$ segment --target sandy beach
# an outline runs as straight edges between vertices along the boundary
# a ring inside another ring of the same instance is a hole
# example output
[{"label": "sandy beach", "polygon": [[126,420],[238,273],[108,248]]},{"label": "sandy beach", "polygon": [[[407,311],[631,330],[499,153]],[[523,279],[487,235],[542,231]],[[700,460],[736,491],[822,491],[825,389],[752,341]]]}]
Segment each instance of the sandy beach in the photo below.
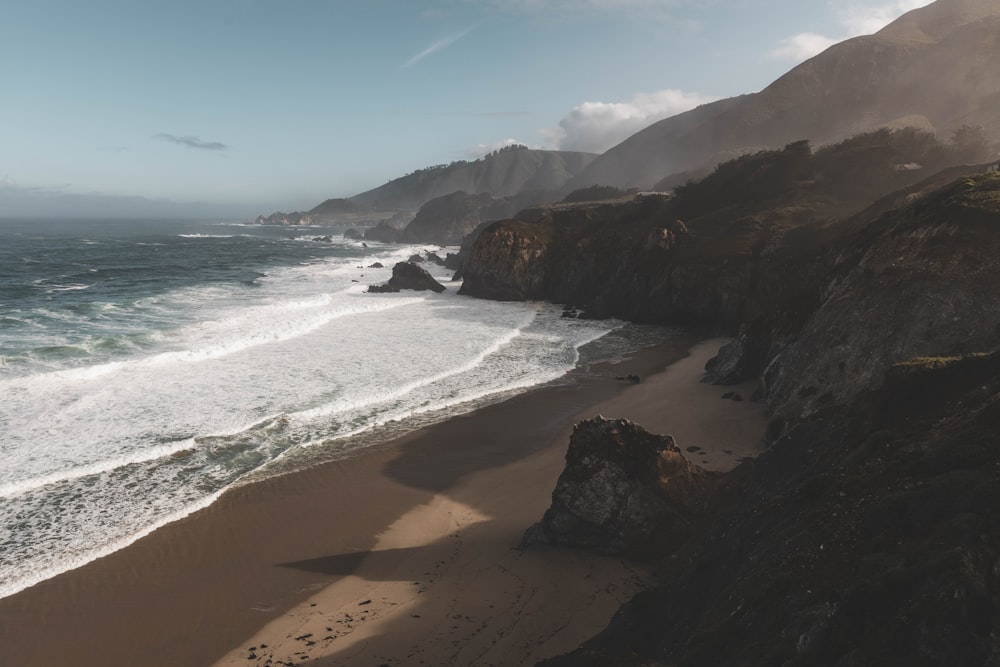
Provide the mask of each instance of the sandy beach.
[{"label": "sandy beach", "polygon": [[[751,387],[725,388],[699,383],[704,365],[723,341],[681,339],[576,374],[573,383],[541,388],[407,435],[355,457],[234,489],[209,508],[167,526],[127,548],[0,601],[0,664],[27,666],[108,665],[523,665],[573,648],[606,625],[614,611],[642,585],[645,574],[638,565],[563,549],[517,550],[521,535],[547,508],[574,422],[595,414],[633,419],[652,431],[671,433],[692,461],[722,471],[755,452],[765,425],[760,405],[719,398],[732,388],[748,399]],[[614,379],[630,373],[643,377],[637,385]]]}]

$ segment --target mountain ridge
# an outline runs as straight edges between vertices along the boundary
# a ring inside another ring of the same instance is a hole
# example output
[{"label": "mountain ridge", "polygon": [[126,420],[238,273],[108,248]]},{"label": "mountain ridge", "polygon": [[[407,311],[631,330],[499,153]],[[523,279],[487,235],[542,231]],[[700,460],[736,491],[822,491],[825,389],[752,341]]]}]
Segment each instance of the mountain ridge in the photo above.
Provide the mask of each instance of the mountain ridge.
[{"label": "mountain ridge", "polygon": [[511,146],[474,161],[461,161],[421,169],[349,198],[353,202],[377,209],[416,209],[432,199],[459,191],[474,195],[488,193],[496,197],[506,197],[533,190],[541,191],[556,190],[598,156],[590,153],[531,149],[524,146]]},{"label": "mountain ridge", "polygon": [[[651,125],[606,152],[570,181],[567,187],[576,188],[595,184],[647,188],[674,172],[714,165],[719,156],[729,157],[763,148],[777,148],[792,141],[808,139],[818,144],[833,142],[908,117],[922,117],[939,132],[949,133],[963,124],[982,125],[992,140],[1000,139],[1000,120],[993,110],[1000,105],[1000,68],[989,66],[1000,59],[1000,4],[983,0],[941,0],[929,6],[909,12],[875,34],[845,40],[797,66],[759,92],[710,103]],[[956,77],[956,61],[966,65]]]}]

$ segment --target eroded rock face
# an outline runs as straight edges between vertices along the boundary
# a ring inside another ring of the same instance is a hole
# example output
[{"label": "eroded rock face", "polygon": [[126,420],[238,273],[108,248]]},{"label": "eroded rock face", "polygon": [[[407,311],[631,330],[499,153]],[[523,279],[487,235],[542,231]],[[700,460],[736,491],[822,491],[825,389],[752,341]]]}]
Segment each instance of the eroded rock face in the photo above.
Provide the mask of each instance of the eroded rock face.
[{"label": "eroded rock face", "polygon": [[387,243],[400,243],[403,239],[403,231],[385,222],[380,222],[378,225],[367,230],[364,235],[365,240]]},{"label": "eroded rock face", "polygon": [[377,293],[398,292],[404,289],[420,291],[430,290],[439,293],[445,291],[445,287],[439,283],[424,269],[409,262],[399,262],[393,268],[393,275],[385,285],[370,285],[367,292]]},{"label": "eroded rock face", "polygon": [[606,667],[610,665],[889,666],[997,665],[996,629],[1000,623],[1000,494],[1000,452],[996,435],[1000,430],[1000,352],[949,358],[920,358],[890,367],[881,386],[846,405],[822,410],[811,419],[793,426],[761,457],[732,471],[743,478],[739,491],[718,506],[695,537],[659,569],[657,585],[623,607],[605,631],[571,654],[542,663],[547,667]]},{"label": "eroded rock face", "polygon": [[[789,425],[832,405],[848,403],[861,392],[876,387],[892,364],[917,356],[961,355],[995,349],[1000,321],[1000,174],[988,173],[961,178],[880,215],[853,232],[832,240],[824,254],[815,254],[818,270],[808,279],[804,271],[783,271],[796,278],[782,294],[775,289],[769,304],[758,317],[745,323],[736,341],[722,349],[708,367],[711,380],[722,384],[757,376],[761,378],[760,394],[774,416],[772,439]],[[780,275],[775,266],[759,275]],[[849,220],[840,226],[851,232],[854,227]],[[790,244],[785,254],[789,255],[797,248]]]},{"label": "eroded rock face", "polygon": [[547,544],[587,548],[605,554],[641,557],[662,552],[667,545],[678,542],[688,534],[692,522],[706,513],[713,475],[688,462],[670,435],[655,435],[626,419],[609,420],[597,417],[580,423],[575,427],[566,456],[566,467],[553,491],[552,504],[541,521],[526,532],[522,545]]}]

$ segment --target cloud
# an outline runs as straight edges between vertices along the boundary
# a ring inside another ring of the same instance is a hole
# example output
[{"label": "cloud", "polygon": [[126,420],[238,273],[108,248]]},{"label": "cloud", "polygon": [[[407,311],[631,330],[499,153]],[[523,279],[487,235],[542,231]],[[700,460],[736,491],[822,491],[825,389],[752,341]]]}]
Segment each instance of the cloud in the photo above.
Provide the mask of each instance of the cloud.
[{"label": "cloud", "polygon": [[600,102],[586,102],[576,107],[565,116],[556,127],[538,130],[547,143],[556,149],[602,153],[643,128],[655,122],[718,99],[708,95],[671,89],[649,93],[639,93],[627,102],[610,103]]},{"label": "cloud", "polygon": [[830,37],[810,32],[800,33],[781,40],[778,47],[768,54],[773,58],[801,62],[820,53],[834,44],[855,36],[871,34],[877,32],[906,12],[928,5],[933,0],[894,0],[877,4],[852,4],[838,11],[838,20],[844,31],[839,37]]},{"label": "cloud", "polygon": [[401,69],[409,69],[425,58],[433,54],[446,48],[459,40],[472,31],[473,27],[469,27],[462,31],[439,40],[435,42],[420,52],[413,56],[401,65]]},{"label": "cloud", "polygon": [[847,30],[849,36],[854,36],[874,33],[880,30],[906,12],[928,5],[933,0],[893,0],[895,1],[876,5],[850,5],[840,11],[840,20]]},{"label": "cloud", "polygon": [[157,133],[153,138],[184,146],[190,148],[213,151],[224,151],[229,149],[228,145],[215,141],[204,141],[195,136],[189,135],[180,136],[167,133]]},{"label": "cloud", "polygon": [[839,40],[814,33],[805,32],[781,40],[778,47],[768,54],[774,58],[792,60],[800,62],[817,55],[839,41]]}]

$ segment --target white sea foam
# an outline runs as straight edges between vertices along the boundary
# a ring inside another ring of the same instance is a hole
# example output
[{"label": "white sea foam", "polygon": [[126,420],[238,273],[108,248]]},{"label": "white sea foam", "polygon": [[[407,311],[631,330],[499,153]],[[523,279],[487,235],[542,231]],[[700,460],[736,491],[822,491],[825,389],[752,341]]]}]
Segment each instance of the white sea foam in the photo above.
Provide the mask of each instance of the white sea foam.
[{"label": "white sea foam", "polygon": [[112,541],[96,544],[93,548],[54,559],[42,565],[30,565],[10,578],[0,578],[0,598],[8,597],[48,579],[114,553],[132,544],[162,527],[179,520],[210,506],[225,492],[220,490],[182,508],[166,513],[159,519]]},{"label": "white sea foam", "polygon": [[[226,488],[309,445],[313,456],[324,442],[339,453],[364,442],[350,436],[393,422],[430,414],[432,419],[466,409],[478,401],[555,379],[575,364],[579,346],[607,331],[606,324],[561,319],[555,306],[483,302],[456,295],[452,284],[444,294],[363,294],[368,284],[388,279],[393,263],[438,247],[344,243],[317,244],[317,253],[281,237],[282,253],[295,252],[287,264],[245,268],[268,274],[257,287],[215,281],[164,291],[140,292],[107,304],[88,303],[85,289],[68,294],[69,311],[54,302],[16,316],[41,329],[30,332],[34,348],[10,361],[0,356],[6,377],[0,376],[0,498],[0,543],[14,546],[0,554],[0,597],[118,549],[172,520],[211,503]],[[432,275],[445,279],[448,270],[425,263]],[[57,351],[57,347],[77,346],[84,356]],[[190,247],[226,248],[221,244],[185,244]],[[378,261],[383,269],[366,268]]]},{"label": "white sea foam", "polygon": [[84,284],[72,284],[70,285],[53,285],[45,290],[47,293],[51,293],[73,291],[85,290],[95,286],[92,284],[88,285]]},{"label": "white sea foam", "polygon": [[194,437],[188,439],[167,443],[125,455],[118,458],[75,467],[32,478],[0,484],[0,498],[11,498],[51,485],[97,475],[130,465],[152,461],[181,453],[196,446]]}]

